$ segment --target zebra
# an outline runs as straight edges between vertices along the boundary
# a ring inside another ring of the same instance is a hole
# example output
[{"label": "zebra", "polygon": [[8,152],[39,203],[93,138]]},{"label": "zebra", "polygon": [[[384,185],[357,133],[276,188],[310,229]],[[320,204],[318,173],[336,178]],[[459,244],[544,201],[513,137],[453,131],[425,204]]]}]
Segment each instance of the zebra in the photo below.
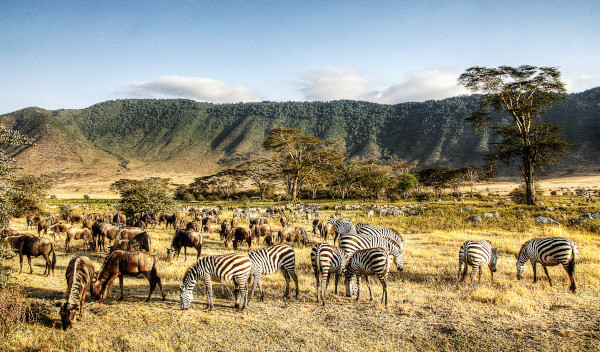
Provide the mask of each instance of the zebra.
[{"label": "zebra", "polygon": [[339,247],[345,252],[347,256],[351,256],[356,250],[378,247],[385,248],[394,258],[394,263],[398,271],[403,271],[404,261],[403,256],[404,252],[403,243],[399,243],[389,238],[377,237],[369,235],[360,235],[348,235],[344,236],[339,239]]},{"label": "zebra", "polygon": [[335,243],[338,237],[342,238],[340,237],[350,234],[357,234],[356,229],[355,227],[350,220],[345,219],[341,219],[337,220],[334,218],[329,218],[328,223],[334,224],[334,231],[335,233],[333,242]]},{"label": "zebra", "polygon": [[264,301],[264,294],[260,282],[260,276],[272,274],[281,269],[286,281],[286,288],[283,298],[289,297],[290,285],[290,276],[294,280],[296,293],[295,297],[298,298],[299,291],[298,278],[295,272],[295,253],[291,246],[284,244],[279,244],[252,251],[248,253],[252,266],[251,274],[254,279],[251,292],[250,299],[253,298],[256,287],[260,290],[261,297],[260,301]]},{"label": "zebra", "polygon": [[79,308],[79,319],[83,318],[83,307],[85,300],[86,293],[95,279],[95,269],[93,264],[87,256],[79,256],[71,259],[66,270],[65,275],[67,281],[66,302],[61,302],[56,305],[60,308],[61,323],[64,330],[70,329],[76,318],[77,308]]},{"label": "zebra", "polygon": [[382,228],[376,227],[372,225],[360,222],[356,226],[357,234],[365,235],[369,235],[377,237],[385,237],[389,238],[393,240],[397,243],[403,243],[403,238],[394,230],[390,228]]},{"label": "zebra", "polygon": [[219,282],[233,280],[235,287],[235,304],[234,308],[240,311],[244,309],[247,304],[247,284],[252,268],[252,264],[248,256],[236,253],[202,257],[198,260],[196,264],[192,265],[187,271],[180,286],[180,303],[181,309],[188,309],[193,298],[193,289],[198,279],[203,279],[206,285],[207,301],[207,311],[213,310],[213,302],[212,280]]},{"label": "zebra", "polygon": [[515,255],[517,261],[516,265],[517,273],[517,279],[521,279],[525,268],[524,265],[527,260],[530,260],[533,270],[534,278],[533,283],[537,282],[536,265],[539,262],[542,266],[551,286],[552,282],[546,267],[562,264],[569,277],[570,283],[570,290],[575,294],[576,286],[574,276],[575,266],[575,262],[578,250],[574,242],[569,239],[561,237],[553,237],[551,238],[535,238],[528,241],[523,244],[518,255]]},{"label": "zebra", "polygon": [[[388,300],[387,289],[387,277],[389,274],[390,264],[390,255],[386,249],[381,247],[370,248],[358,250],[349,258],[345,270],[345,276],[346,296],[349,297],[355,293],[357,294],[357,302],[360,296],[360,284],[359,279],[361,275],[366,277],[376,275],[379,279],[383,289],[382,302],[387,307]],[[370,295],[370,300],[373,300],[373,298],[369,280],[366,280]]]},{"label": "zebra", "polygon": [[339,247],[325,243],[321,243],[314,246],[311,251],[311,261],[316,280],[317,304],[320,300],[324,306],[325,302],[325,298],[329,279],[329,274],[335,274],[335,293],[337,296],[338,290],[338,285],[339,277],[343,275],[343,271],[347,262],[347,256]]},{"label": "zebra", "polygon": [[473,266],[471,274],[471,283],[475,275],[479,272],[478,280],[481,281],[482,266],[488,265],[490,269],[491,279],[493,282],[493,273],[497,271],[496,267],[498,255],[497,252],[497,248],[492,248],[491,242],[486,240],[479,241],[467,241],[462,244],[459,251],[459,264],[457,285],[464,282],[469,265]]}]

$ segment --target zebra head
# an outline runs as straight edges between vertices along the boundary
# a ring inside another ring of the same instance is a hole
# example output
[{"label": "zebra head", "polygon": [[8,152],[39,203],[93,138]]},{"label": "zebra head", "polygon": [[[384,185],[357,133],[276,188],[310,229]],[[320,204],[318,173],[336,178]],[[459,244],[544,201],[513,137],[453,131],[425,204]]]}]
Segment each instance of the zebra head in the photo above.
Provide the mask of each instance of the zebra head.
[{"label": "zebra head", "polygon": [[193,285],[190,287],[186,287],[183,282],[180,285],[180,306],[182,310],[189,309],[191,302],[193,298]]},{"label": "zebra head", "polygon": [[498,252],[497,248],[493,248],[492,250],[492,254],[490,260],[489,266],[490,270],[492,273],[497,271],[497,266]]},{"label": "zebra head", "polygon": [[517,275],[517,279],[521,280],[523,273],[525,270],[524,262],[521,262],[518,255],[514,255],[517,259],[516,265]]}]

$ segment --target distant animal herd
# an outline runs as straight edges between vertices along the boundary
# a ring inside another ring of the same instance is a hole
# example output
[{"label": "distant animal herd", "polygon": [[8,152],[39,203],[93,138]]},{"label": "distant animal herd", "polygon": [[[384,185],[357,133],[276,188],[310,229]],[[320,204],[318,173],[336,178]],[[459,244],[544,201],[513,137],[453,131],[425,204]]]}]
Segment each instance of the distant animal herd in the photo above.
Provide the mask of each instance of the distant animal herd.
[{"label": "distant animal herd", "polygon": [[[151,253],[151,239],[146,227],[163,225],[175,231],[170,247],[166,247],[168,260],[178,259],[183,247],[185,261],[188,247],[197,250],[196,263],[187,269],[180,286],[180,308],[189,309],[196,281],[201,280],[206,286],[207,310],[213,309],[212,281],[234,282],[235,309],[242,311],[258,288],[261,302],[264,298],[259,277],[281,271],[286,281],[284,297],[289,297],[291,280],[295,285],[295,298],[299,293],[295,252],[291,245],[305,246],[312,244],[305,230],[302,226],[291,227],[286,216],[286,207],[273,207],[259,214],[236,208],[231,219],[221,221],[222,208],[187,208],[191,221],[179,214],[161,214],[136,213],[131,218],[119,213],[72,215],[67,217],[65,223],[59,222],[59,216],[28,216],[26,220],[27,229],[38,229],[38,235],[22,234],[7,229],[1,234],[18,254],[21,274],[25,255],[32,273],[31,257],[43,256],[46,262],[44,275],[53,274],[56,262],[55,236],[65,233],[65,251],[72,251],[72,241],[82,241],[82,250],[106,251],[106,240],[110,241],[109,252],[100,270],[96,271],[90,259],[85,256],[78,256],[70,260],[65,273],[67,282],[66,301],[58,304],[63,328],[69,329],[77,318],[77,311],[81,319],[87,291],[96,302],[104,300],[113,281],[118,277],[120,285],[120,300],[123,299],[123,277],[144,275],[150,284],[147,302],[158,284],[163,301],[166,297],[157,269],[158,256]],[[382,303],[388,305],[387,280],[392,262],[399,272],[404,269],[404,238],[393,229],[362,223],[353,224],[338,212],[325,221],[323,213],[313,212],[313,234],[319,237],[319,242],[311,248],[311,263],[315,277],[317,302],[324,305],[330,276],[335,276],[335,293],[338,293],[338,281],[343,276],[347,296],[360,297],[360,277],[366,281],[371,300],[373,299],[369,277],[376,276],[383,288]],[[573,241],[560,237],[547,238],[535,238],[523,243],[516,259],[517,278],[521,279],[526,261],[531,261],[535,283],[537,279],[536,264],[540,263],[551,285],[552,283],[546,267],[562,264],[569,276],[571,292],[576,291],[574,274],[577,248]],[[457,285],[465,281],[468,267],[472,267],[471,282],[477,274],[480,282],[483,267],[489,266],[492,281],[499,255],[489,240],[463,242],[459,250],[459,263]],[[203,234],[220,223],[220,238],[227,248],[231,242],[235,251],[245,241],[250,249],[254,239],[260,243],[261,236],[266,247],[250,251],[246,254],[234,253],[202,257]],[[281,229],[274,232],[270,222],[278,217]],[[249,220],[249,227],[240,226],[240,219]],[[54,240],[41,236],[42,233],[53,235]],[[248,294],[250,281],[253,286]],[[327,243],[331,237],[334,244]]]}]

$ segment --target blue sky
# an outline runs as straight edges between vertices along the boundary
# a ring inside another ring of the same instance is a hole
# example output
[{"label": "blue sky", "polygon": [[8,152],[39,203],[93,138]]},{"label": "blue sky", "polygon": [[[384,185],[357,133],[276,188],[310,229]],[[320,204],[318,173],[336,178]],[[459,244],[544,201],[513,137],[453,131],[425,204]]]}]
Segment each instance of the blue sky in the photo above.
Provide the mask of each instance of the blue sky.
[{"label": "blue sky", "polygon": [[559,67],[570,92],[577,92],[600,85],[600,1],[285,1],[21,1],[3,0],[0,4],[0,114],[31,106],[49,109],[83,108],[102,101],[125,98],[183,98],[220,103],[255,101],[300,101],[354,99],[388,104],[444,98],[466,93],[456,83],[457,76],[470,66],[530,65]]}]

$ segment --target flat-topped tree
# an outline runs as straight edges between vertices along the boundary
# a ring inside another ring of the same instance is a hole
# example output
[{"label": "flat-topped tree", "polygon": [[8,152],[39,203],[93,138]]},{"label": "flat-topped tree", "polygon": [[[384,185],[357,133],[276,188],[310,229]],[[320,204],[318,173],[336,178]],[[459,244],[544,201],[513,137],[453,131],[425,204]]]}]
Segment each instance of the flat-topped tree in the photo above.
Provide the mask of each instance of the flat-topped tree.
[{"label": "flat-topped tree", "polygon": [[[484,94],[479,110],[473,113],[467,120],[473,123],[476,130],[490,127],[501,139],[495,143],[496,151],[487,157],[492,169],[501,161],[508,165],[516,158],[521,158],[520,169],[524,179],[526,191],[526,204],[534,205],[536,201],[534,186],[534,172],[538,166],[541,170],[544,164],[556,163],[555,157],[566,155],[570,143],[556,134],[563,128],[556,124],[539,120],[541,116],[550,108],[566,97],[566,91],[557,68],[523,65],[518,67],[500,66],[498,68],[472,67],[466,70],[458,79],[459,83],[471,91]],[[511,122],[506,121],[506,113],[511,118]]]}]

